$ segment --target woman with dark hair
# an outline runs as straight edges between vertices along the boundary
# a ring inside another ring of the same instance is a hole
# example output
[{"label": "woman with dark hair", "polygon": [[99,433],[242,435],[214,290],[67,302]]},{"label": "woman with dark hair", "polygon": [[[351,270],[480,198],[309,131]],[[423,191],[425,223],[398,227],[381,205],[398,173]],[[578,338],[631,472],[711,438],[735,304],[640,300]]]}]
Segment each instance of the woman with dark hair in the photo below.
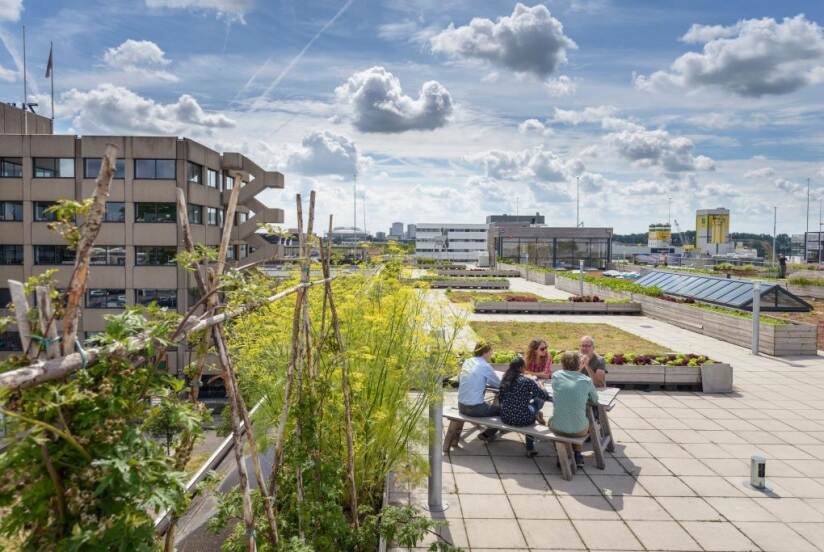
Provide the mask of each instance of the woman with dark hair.
[{"label": "woman with dark hair", "polygon": [[[501,405],[501,421],[509,425],[516,426],[525,426],[533,424],[537,421],[545,426],[546,422],[541,411],[545,401],[549,400],[549,394],[531,378],[524,376],[525,362],[520,357],[513,360],[501,380],[499,396]],[[528,456],[535,456],[537,452],[534,445],[534,439],[527,434],[526,439],[526,448]]]},{"label": "woman with dark hair", "polygon": [[547,341],[537,338],[530,341],[527,349],[525,361],[527,372],[541,379],[550,379],[552,375],[552,357],[548,350]]}]

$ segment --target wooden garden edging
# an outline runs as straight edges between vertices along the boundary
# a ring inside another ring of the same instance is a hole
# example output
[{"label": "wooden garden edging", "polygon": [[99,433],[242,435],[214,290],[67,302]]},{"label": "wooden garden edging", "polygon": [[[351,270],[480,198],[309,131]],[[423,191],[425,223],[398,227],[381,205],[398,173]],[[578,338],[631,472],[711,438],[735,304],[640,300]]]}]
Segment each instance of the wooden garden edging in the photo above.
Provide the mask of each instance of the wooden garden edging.
[{"label": "wooden garden edging", "polygon": [[785,286],[787,290],[799,296],[807,298],[824,299],[824,287],[820,286],[797,285],[790,282]]},{"label": "wooden garden edging", "polygon": [[639,303],[577,302],[546,302],[536,301],[532,302],[524,301],[486,301],[474,303],[474,313],[511,313],[534,314],[617,314],[624,315],[641,313],[641,307]]},{"label": "wooden garden edging", "polygon": [[509,283],[507,280],[497,281],[486,281],[479,279],[466,278],[468,279],[440,280],[431,281],[429,286],[433,289],[509,289]]},{"label": "wooden garden edging", "polygon": [[[644,295],[618,291],[584,281],[584,293],[597,295],[603,298],[629,299],[640,304],[643,314],[704,335],[749,348],[751,344],[752,334],[752,321],[747,318],[741,318]],[[784,324],[760,324],[759,351],[772,356],[800,356],[817,354],[817,326],[793,321],[784,321]],[[578,295],[580,283],[577,279],[556,275],[556,288]]]}]

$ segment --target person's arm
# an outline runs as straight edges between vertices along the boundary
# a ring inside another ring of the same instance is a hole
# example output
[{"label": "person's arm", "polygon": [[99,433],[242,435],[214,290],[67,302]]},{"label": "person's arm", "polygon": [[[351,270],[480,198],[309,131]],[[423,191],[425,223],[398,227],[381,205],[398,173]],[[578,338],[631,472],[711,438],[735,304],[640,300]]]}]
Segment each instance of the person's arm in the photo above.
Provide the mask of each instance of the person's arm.
[{"label": "person's arm", "polygon": [[595,405],[599,405],[599,399],[597,391],[594,385],[590,383],[588,391],[588,400],[591,404]]},{"label": "person's arm", "polygon": [[500,388],[500,379],[497,373],[492,367],[492,366],[487,363],[486,365],[487,369],[486,370],[485,377],[486,385],[493,388]]},{"label": "person's arm", "polygon": [[601,368],[596,369],[592,378],[593,382],[596,387],[606,387],[606,371]]}]

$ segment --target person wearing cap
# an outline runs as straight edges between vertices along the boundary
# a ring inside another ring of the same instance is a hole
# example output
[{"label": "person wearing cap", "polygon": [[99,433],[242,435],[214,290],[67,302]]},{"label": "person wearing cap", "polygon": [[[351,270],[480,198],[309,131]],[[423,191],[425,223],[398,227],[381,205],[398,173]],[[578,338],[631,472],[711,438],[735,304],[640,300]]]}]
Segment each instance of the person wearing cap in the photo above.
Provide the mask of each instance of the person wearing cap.
[{"label": "person wearing cap", "polygon": [[[474,417],[485,417],[499,415],[501,406],[495,401],[490,402],[485,400],[485,394],[487,387],[498,389],[500,385],[500,379],[490,363],[493,348],[487,343],[482,341],[477,343],[473,351],[473,356],[463,363],[459,379],[458,408],[461,414]],[[493,440],[498,430],[490,428],[479,434],[479,439],[486,441]]]}]

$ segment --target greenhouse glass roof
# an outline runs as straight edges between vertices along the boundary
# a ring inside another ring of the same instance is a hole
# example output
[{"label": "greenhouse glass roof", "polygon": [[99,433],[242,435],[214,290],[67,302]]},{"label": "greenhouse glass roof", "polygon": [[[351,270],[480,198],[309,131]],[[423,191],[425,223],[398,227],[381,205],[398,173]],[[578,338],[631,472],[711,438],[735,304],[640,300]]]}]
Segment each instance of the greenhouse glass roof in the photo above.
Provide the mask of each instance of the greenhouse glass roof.
[{"label": "greenhouse glass roof", "polygon": [[[729,279],[704,275],[676,273],[664,271],[651,271],[634,281],[638,284],[649,287],[657,287],[667,294],[742,310],[752,310],[753,282],[748,280]],[[778,285],[761,282],[760,307],[761,311],[796,311],[807,312],[813,309],[807,302]]]}]

